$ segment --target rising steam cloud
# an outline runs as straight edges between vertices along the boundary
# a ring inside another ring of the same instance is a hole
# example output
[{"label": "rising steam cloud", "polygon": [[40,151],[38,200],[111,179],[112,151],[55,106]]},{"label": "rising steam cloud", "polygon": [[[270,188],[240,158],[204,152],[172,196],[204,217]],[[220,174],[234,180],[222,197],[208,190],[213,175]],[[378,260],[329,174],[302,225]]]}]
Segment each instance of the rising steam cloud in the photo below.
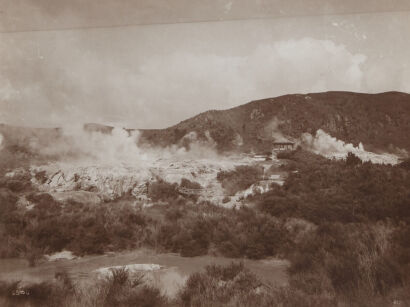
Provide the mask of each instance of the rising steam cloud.
[{"label": "rising steam cloud", "polygon": [[[212,167],[207,168],[209,159],[220,161],[216,158],[215,143],[207,132],[204,138],[199,138],[196,132],[191,132],[184,136],[179,144],[164,148],[156,147],[147,144],[139,145],[140,132],[136,131],[130,131],[120,128],[85,128],[78,126],[62,129],[45,143],[43,138],[31,138],[30,151],[41,155],[44,159],[31,164],[30,172],[34,178],[40,173],[48,179],[44,182],[34,180],[41,190],[62,193],[83,190],[87,191],[91,188],[96,189],[102,199],[114,199],[126,193],[130,193],[137,197],[145,194],[145,183],[160,177],[170,182],[179,182],[184,178],[189,178],[205,185],[209,183],[209,172],[213,171]],[[197,162],[206,157],[206,162]],[[197,176],[200,172],[203,176]]]},{"label": "rising steam cloud", "polygon": [[288,138],[283,135],[279,128],[280,124],[282,124],[282,120],[281,122],[276,116],[265,126],[265,134],[266,134],[268,138],[272,138],[274,141],[279,142],[288,142],[289,140]]},{"label": "rising steam cloud", "polygon": [[149,157],[136,145],[139,135],[137,131],[129,133],[125,130],[120,128],[115,128],[109,133],[104,133],[96,131],[85,131],[82,126],[73,126],[63,129],[61,135],[52,142],[49,146],[42,148],[38,146],[40,144],[32,144],[33,147],[41,153],[45,155],[63,159],[97,163],[102,163],[111,164],[128,162],[133,163],[142,162]]},{"label": "rising steam cloud", "polygon": [[357,147],[352,144],[344,142],[328,134],[319,128],[314,136],[308,133],[301,134],[301,144],[304,148],[328,158],[343,159],[346,157],[349,152],[353,153],[363,161],[369,161],[378,164],[391,164],[393,165],[398,163],[398,156],[387,153],[379,154],[367,151],[366,151],[361,143]]},{"label": "rising steam cloud", "polygon": [[45,144],[43,140],[32,138],[30,144],[31,151],[35,152],[47,157],[52,157],[58,161],[91,165],[128,165],[136,167],[140,166],[145,168],[151,162],[158,159],[174,157],[190,159],[216,156],[215,144],[208,133],[205,140],[199,140],[195,132],[188,133],[185,137],[182,138],[182,143],[165,148],[146,146],[144,147],[138,146],[140,134],[138,131],[128,131],[122,128],[114,128],[109,132],[104,133],[100,131],[89,131],[80,126],[72,126],[70,127],[65,127],[58,136],[54,137]]}]

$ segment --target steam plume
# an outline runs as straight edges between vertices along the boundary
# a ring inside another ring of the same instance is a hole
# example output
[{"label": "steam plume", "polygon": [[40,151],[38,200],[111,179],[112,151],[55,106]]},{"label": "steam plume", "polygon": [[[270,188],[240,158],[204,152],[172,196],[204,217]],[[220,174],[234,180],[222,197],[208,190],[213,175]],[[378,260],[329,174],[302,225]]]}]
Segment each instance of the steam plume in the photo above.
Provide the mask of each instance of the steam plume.
[{"label": "steam plume", "polygon": [[175,157],[184,158],[192,158],[213,157],[217,154],[214,149],[215,143],[208,133],[205,140],[199,140],[197,134],[193,132],[188,133],[182,140],[181,144],[171,146],[166,148],[148,147],[142,147],[138,146],[138,141],[141,134],[137,131],[128,131],[122,128],[114,128],[108,133],[104,133],[100,131],[89,131],[80,126],[63,127],[60,134],[50,139],[45,144],[44,139],[38,138],[32,138],[29,146],[32,151],[48,157],[53,157],[56,161],[74,162],[91,165],[115,165],[124,164],[136,167],[141,166],[145,168],[151,162],[158,159]]},{"label": "steam plume", "polygon": [[282,122],[275,116],[265,127],[265,134],[268,134],[269,138],[272,138],[274,141],[279,142],[285,142],[289,141],[282,133],[279,128],[279,127]]},{"label": "steam plume", "polygon": [[379,154],[366,151],[361,143],[356,147],[352,144],[344,142],[333,137],[319,128],[314,136],[308,133],[301,134],[301,145],[305,148],[317,154],[319,154],[328,158],[344,159],[350,151],[353,153],[363,161],[370,161],[377,164],[391,164],[393,165],[398,163],[398,156],[387,153]]}]

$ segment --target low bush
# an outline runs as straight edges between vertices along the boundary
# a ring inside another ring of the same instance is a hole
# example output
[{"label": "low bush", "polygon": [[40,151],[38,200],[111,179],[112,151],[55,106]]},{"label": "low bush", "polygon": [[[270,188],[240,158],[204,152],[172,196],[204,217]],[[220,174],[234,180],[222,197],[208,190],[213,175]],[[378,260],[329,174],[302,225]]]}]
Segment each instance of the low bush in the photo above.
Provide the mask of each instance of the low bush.
[{"label": "low bush", "polygon": [[253,184],[261,180],[264,172],[263,167],[258,166],[240,165],[241,166],[236,166],[234,170],[230,171],[220,171],[217,175],[217,180],[220,182],[226,193],[229,196],[235,195],[237,192],[242,191],[248,188]]},{"label": "low bush", "polygon": [[290,160],[294,158],[295,152],[293,151],[281,151],[283,152],[279,152],[276,154],[276,158],[279,159],[286,159]]},{"label": "low bush", "polygon": [[179,300],[182,306],[227,306],[242,305],[246,302],[249,295],[258,295],[258,290],[262,285],[255,275],[245,268],[242,263],[232,263],[226,267],[214,265],[207,266],[204,273],[193,273],[188,279],[185,286],[179,294]]},{"label": "low bush", "polygon": [[[169,220],[161,226],[156,234],[156,239],[154,240],[158,245],[166,250],[179,253],[184,256],[195,256],[207,254],[212,245],[215,252],[228,257],[246,257],[254,259],[258,259],[279,254],[283,252],[283,248],[288,239],[287,232],[284,228],[281,222],[274,218],[262,214],[258,214],[253,210],[248,208],[234,209],[226,209],[214,206],[209,207],[193,206],[192,208],[188,207],[178,211],[180,215],[177,220]],[[167,217],[169,211],[173,213],[175,209],[165,209]]]},{"label": "low bush", "polygon": [[189,189],[201,189],[202,187],[198,182],[194,182],[189,180],[185,178],[182,178],[181,180],[180,187],[186,188]]},{"label": "low bush", "polygon": [[28,306],[35,307],[76,306],[80,307],[89,306],[121,306],[126,307],[139,306],[143,307],[170,306],[170,300],[161,294],[160,290],[147,284],[143,280],[143,275],[139,275],[135,277],[131,277],[126,269],[115,269],[109,277],[101,281],[97,281],[93,284],[74,284],[65,272],[57,274],[54,282],[47,282],[33,283],[29,285],[21,287],[19,282],[0,282],[0,302],[1,306],[20,307]]},{"label": "low bush", "polygon": [[348,154],[345,159],[346,165],[350,166],[354,166],[361,165],[362,163],[361,159],[353,153],[352,152],[348,152]]},{"label": "low bush", "polygon": [[[333,306],[338,304],[350,306],[384,306],[396,296],[406,302],[406,291],[410,282],[410,249],[409,170],[404,165],[393,166],[358,163],[354,157],[348,158],[353,162],[328,160],[312,155],[303,156],[301,151],[296,151],[291,162],[295,170],[289,173],[283,186],[273,185],[269,192],[256,194],[246,199],[249,208],[227,209],[204,202],[198,202],[178,192],[180,187],[197,188],[197,184],[184,179],[180,186],[159,180],[149,185],[149,197],[162,204],[146,209],[136,208],[127,200],[115,203],[104,203],[98,206],[72,203],[60,204],[46,193],[26,193],[26,198],[35,205],[31,210],[21,210],[17,204],[21,194],[4,186],[0,190],[0,233],[7,244],[0,246],[0,256],[5,257],[40,255],[67,249],[81,255],[148,246],[160,251],[172,251],[188,257],[210,253],[230,257],[259,259],[272,256],[283,256],[291,260],[289,287],[270,291],[250,290],[248,281],[252,280],[243,269],[211,269],[193,276],[178,305],[206,306],[207,302],[236,306],[256,303],[261,306],[283,305],[303,306]],[[119,289],[120,296],[111,295],[110,304],[162,304],[163,300],[157,290],[140,285],[134,287],[127,279]],[[247,188],[261,177],[263,170],[257,167],[238,167],[231,171],[218,173],[218,178],[228,195]],[[102,297],[109,292],[110,283],[97,287]],[[44,284],[33,290],[40,302],[42,290],[49,286]],[[244,274],[247,293],[236,287]],[[205,287],[210,287],[208,292],[198,293]],[[105,300],[98,306],[104,306]],[[282,170],[289,170],[289,165]]]},{"label": "low bush", "polygon": [[8,242],[7,249],[0,248],[0,256],[7,257],[14,255],[24,256],[33,264],[38,256],[44,253],[51,253],[60,251],[64,249],[70,250],[79,255],[90,254],[99,254],[111,249],[118,250],[137,247],[149,240],[150,229],[155,227],[155,223],[148,217],[144,215],[136,208],[127,203],[122,205],[114,206],[108,203],[97,205],[88,205],[71,203],[63,204],[57,202],[48,194],[32,194],[26,197],[36,205],[30,210],[21,210],[16,207],[16,198],[7,197],[8,201],[0,206],[0,220],[6,242]]},{"label": "low bush", "polygon": [[156,181],[151,183],[148,187],[148,197],[153,200],[152,201],[156,202],[160,201],[169,202],[174,200],[179,197],[178,186],[176,183],[172,184],[160,179]]}]

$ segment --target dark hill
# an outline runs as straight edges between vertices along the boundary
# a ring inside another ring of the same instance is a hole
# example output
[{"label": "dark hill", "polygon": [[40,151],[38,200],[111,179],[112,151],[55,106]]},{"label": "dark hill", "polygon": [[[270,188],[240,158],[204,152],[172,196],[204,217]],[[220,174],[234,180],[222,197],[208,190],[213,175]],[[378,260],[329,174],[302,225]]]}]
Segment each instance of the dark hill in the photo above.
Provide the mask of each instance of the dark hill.
[{"label": "dark hill", "polygon": [[[368,149],[386,149],[394,147],[410,150],[410,94],[395,92],[389,92],[377,94],[367,94],[347,92],[326,92],[303,95],[299,94],[289,95],[254,101],[231,109],[218,111],[213,110],[205,112],[166,129],[156,130],[142,130],[142,141],[164,146],[179,142],[183,136],[190,132],[195,131],[200,138],[206,138],[205,134],[208,130],[210,135],[216,142],[219,150],[233,150],[237,149],[248,150],[252,149],[262,150],[271,146],[273,131],[280,132],[288,139],[297,139],[303,132],[315,133],[319,128],[339,139],[356,145],[361,141]],[[238,147],[241,140],[243,145]],[[281,137],[276,133],[276,138]]]},{"label": "dark hill", "polygon": [[[184,136],[191,132],[196,132],[199,139],[208,140],[211,136],[220,151],[228,151],[232,150],[241,151],[263,151],[272,149],[272,140],[290,139],[294,140],[299,138],[302,133],[308,132],[314,134],[319,128],[339,139],[356,145],[361,141],[368,150],[386,150],[393,151],[398,148],[410,151],[410,95],[398,92],[389,92],[377,94],[366,94],[346,92],[328,92],[302,95],[296,94],[254,101],[231,109],[217,111],[213,110],[205,112],[166,129],[150,130],[141,130],[140,144],[167,146],[174,144],[187,145]],[[33,142],[44,148],[52,147],[55,141],[63,137],[60,128],[49,129],[39,128],[14,127],[0,124],[0,134],[3,136],[0,165],[11,167],[14,161],[30,161],[44,159],[32,146]],[[113,127],[96,124],[88,124],[84,126],[84,131],[110,134]]]}]

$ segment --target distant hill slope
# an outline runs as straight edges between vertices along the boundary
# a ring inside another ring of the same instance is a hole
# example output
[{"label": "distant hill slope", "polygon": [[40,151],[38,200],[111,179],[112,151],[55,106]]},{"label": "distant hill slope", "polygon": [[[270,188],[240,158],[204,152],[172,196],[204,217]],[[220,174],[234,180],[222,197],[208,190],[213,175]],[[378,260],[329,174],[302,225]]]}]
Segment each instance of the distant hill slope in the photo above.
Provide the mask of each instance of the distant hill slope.
[{"label": "distant hill slope", "polygon": [[[327,92],[303,95],[297,94],[255,101],[227,110],[205,112],[166,129],[148,130],[140,129],[139,145],[150,144],[148,145],[167,146],[175,144],[189,146],[194,131],[198,140],[208,141],[212,138],[218,151],[266,151],[272,149],[272,141],[284,139],[296,140],[305,132],[314,134],[319,128],[338,139],[357,145],[360,141],[369,151],[405,149],[410,152],[410,94],[391,92],[376,94],[365,94],[346,92]],[[50,157],[43,154],[63,144],[62,155],[69,154],[72,149],[68,143],[75,136],[65,137],[62,129],[16,127],[0,124],[0,169],[31,161],[49,161]],[[110,135],[114,127],[96,124],[86,124],[83,131],[96,131]]]},{"label": "distant hill slope", "polygon": [[199,138],[206,139],[206,132],[214,139],[219,150],[248,150],[253,149],[262,150],[270,148],[273,139],[279,139],[281,132],[287,139],[298,139],[302,133],[308,132],[314,134],[319,128],[339,139],[356,145],[361,141],[368,149],[387,149],[393,147],[410,150],[410,94],[395,92],[389,92],[377,94],[367,94],[347,92],[326,92],[302,95],[298,94],[288,95],[255,101],[231,109],[218,111],[207,111],[166,129],[156,130],[142,130],[142,136],[141,141],[164,146],[180,142],[184,135],[190,132],[196,132]]}]

